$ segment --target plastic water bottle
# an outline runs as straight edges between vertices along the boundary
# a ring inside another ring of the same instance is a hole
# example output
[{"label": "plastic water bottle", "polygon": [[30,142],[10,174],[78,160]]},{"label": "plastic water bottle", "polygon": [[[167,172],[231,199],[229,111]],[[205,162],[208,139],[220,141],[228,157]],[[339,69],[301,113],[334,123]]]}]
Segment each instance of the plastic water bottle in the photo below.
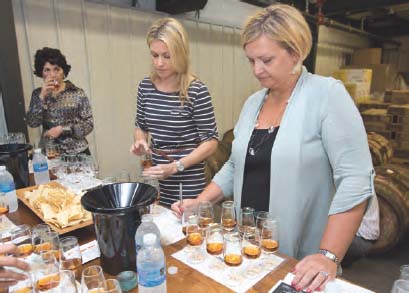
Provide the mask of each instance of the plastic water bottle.
[{"label": "plastic water bottle", "polygon": [[136,255],[138,255],[139,250],[142,248],[143,244],[143,237],[145,234],[152,233],[156,235],[156,244],[160,246],[160,232],[158,228],[154,222],[153,221],[153,216],[150,214],[144,214],[142,217],[140,226],[138,228],[135,234],[135,247]]},{"label": "plastic water bottle", "polygon": [[7,171],[5,166],[0,166],[0,191],[4,193],[6,197],[9,212],[15,212],[18,208],[18,201],[15,189],[15,185],[14,180],[11,174]]},{"label": "plastic water bottle", "polygon": [[49,172],[48,167],[47,158],[41,153],[41,149],[37,148],[39,149],[35,149],[33,159],[33,168],[35,184],[37,185],[41,184],[45,184],[49,182],[50,180]]},{"label": "plastic water bottle", "polygon": [[153,233],[148,233],[143,236],[143,248],[139,251],[137,259],[138,285],[138,293],[167,293],[166,280],[166,269],[164,251],[163,253],[162,247],[157,245],[157,236]]}]

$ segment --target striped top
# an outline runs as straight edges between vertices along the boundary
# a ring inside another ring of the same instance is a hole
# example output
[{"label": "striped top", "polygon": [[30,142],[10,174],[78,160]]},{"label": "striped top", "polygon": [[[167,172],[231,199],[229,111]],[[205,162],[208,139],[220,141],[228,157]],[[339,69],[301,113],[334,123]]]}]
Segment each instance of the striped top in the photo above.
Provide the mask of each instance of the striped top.
[{"label": "striped top", "polygon": [[[144,78],[138,86],[137,107],[135,126],[146,132],[151,133],[151,144],[154,149],[166,151],[176,151],[168,156],[177,161],[190,153],[201,143],[213,138],[218,139],[218,133],[211,98],[206,85],[199,81],[193,81],[189,87],[188,92],[188,99],[182,104],[180,101],[178,92],[168,93],[160,91],[155,87],[150,78]],[[160,195],[162,204],[169,205],[178,200],[179,188],[179,183],[183,184],[183,194],[184,198],[195,198],[205,188],[204,162],[202,162],[170,176],[164,180],[159,180]],[[170,163],[170,159],[154,153],[152,158],[154,164],[165,164]]]}]

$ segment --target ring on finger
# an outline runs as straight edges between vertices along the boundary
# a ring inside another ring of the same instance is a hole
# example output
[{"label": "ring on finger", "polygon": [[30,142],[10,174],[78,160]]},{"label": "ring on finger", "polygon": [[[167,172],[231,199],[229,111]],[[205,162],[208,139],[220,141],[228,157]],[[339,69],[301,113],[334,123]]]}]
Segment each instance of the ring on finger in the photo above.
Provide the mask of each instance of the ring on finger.
[{"label": "ring on finger", "polygon": [[328,278],[329,274],[328,272],[324,271],[319,271],[319,274],[323,276],[324,278]]}]

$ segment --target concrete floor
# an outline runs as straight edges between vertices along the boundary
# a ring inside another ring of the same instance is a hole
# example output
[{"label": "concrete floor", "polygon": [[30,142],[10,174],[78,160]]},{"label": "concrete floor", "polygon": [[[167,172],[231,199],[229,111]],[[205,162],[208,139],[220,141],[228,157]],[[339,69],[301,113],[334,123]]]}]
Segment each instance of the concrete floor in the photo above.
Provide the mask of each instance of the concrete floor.
[{"label": "concrete floor", "polygon": [[343,267],[343,278],[352,282],[379,293],[389,293],[395,280],[399,278],[400,271],[399,270],[401,265],[405,264],[409,264],[409,240],[400,244],[392,250],[382,255],[373,255],[358,260],[347,267]]}]

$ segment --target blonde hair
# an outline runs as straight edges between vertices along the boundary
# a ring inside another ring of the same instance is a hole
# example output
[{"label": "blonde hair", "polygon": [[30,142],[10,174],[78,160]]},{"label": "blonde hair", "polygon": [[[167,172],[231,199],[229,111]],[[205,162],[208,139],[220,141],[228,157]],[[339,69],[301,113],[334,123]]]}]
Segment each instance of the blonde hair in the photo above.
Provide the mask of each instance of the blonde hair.
[{"label": "blonde hair", "polygon": [[[163,41],[167,46],[169,50],[171,63],[177,74],[180,92],[180,99],[182,103],[188,99],[188,89],[192,81],[196,80],[196,78],[192,73],[190,67],[190,57],[189,44],[186,32],[180,22],[172,18],[163,18],[154,22],[147,33],[147,41],[148,47],[155,40]],[[158,75],[152,67],[151,78],[154,81],[158,79]]]},{"label": "blonde hair", "polygon": [[300,59],[298,63],[299,70],[301,68],[301,64],[309,54],[312,44],[312,37],[310,29],[306,21],[300,12],[295,8],[291,6],[283,4],[274,4],[263,9],[248,19],[242,33],[241,40],[243,48],[245,48],[247,44],[255,40],[262,35],[265,35],[277,42],[291,54],[296,54]]}]

